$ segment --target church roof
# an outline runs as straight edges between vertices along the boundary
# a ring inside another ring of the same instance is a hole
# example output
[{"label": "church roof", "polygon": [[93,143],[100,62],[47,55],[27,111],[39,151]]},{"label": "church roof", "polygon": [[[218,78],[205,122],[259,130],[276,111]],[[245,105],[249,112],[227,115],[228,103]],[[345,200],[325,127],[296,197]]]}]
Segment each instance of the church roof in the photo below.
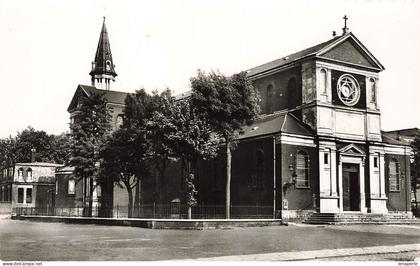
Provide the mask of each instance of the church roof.
[{"label": "church roof", "polygon": [[382,141],[383,143],[395,145],[410,145],[410,142],[403,139],[398,140],[391,134],[387,132],[381,131]]},{"label": "church roof", "polygon": [[247,71],[248,76],[251,77],[255,75],[261,74],[274,69],[286,66],[295,62],[301,61],[310,57],[327,58],[332,59],[336,59],[327,54],[327,53],[346,41],[351,41],[355,49],[365,56],[367,61],[369,61],[371,69],[372,67],[380,71],[384,69],[382,65],[353,34],[350,32],[340,36],[335,37],[327,41],[308,48],[292,54],[285,56],[281,58],[255,67],[248,70]]},{"label": "church roof", "polygon": [[118,75],[115,71],[110,46],[110,44],[104,18],[104,19],[100,35],[96,53],[95,58],[93,69],[90,73],[91,76],[99,74],[99,75],[104,74],[108,74],[114,77]]},{"label": "church roof", "polygon": [[97,89],[97,88],[93,86],[83,85],[78,85],[78,86],[69,106],[67,110],[70,112],[75,106],[77,103],[78,98],[83,94],[88,97],[89,97],[93,94],[102,94],[105,99],[106,99],[108,103],[121,104],[125,105],[125,100],[126,96],[130,93],[125,92],[108,90]]},{"label": "church roof", "polygon": [[[385,131],[381,131],[382,139],[383,142],[388,144],[397,145],[410,145],[411,141],[414,139],[415,135],[401,134],[400,134],[397,129],[396,131],[391,131],[387,132]],[[407,129],[408,132],[414,131],[419,129],[416,128],[412,128],[414,129]],[[405,131],[407,130],[401,130],[401,131]],[[419,132],[420,132],[420,131],[416,131]]]},{"label": "church roof", "polygon": [[314,136],[313,132],[293,115],[289,113],[281,113],[263,117],[255,121],[252,125],[243,127],[243,134],[239,135],[239,139],[243,139],[274,134],[282,132],[283,133],[287,133],[301,135],[310,136]]}]

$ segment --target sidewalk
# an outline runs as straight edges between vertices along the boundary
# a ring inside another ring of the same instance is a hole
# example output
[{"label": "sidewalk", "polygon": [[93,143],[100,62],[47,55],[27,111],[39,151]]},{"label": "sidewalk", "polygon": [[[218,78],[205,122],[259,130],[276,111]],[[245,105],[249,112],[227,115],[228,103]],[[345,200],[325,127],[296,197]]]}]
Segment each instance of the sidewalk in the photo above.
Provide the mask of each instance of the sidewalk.
[{"label": "sidewalk", "polygon": [[307,260],[311,260],[323,258],[327,258],[362,255],[383,254],[420,251],[420,244],[408,244],[406,245],[384,246],[378,246],[358,248],[332,249],[315,250],[309,251],[285,252],[247,255],[231,256],[225,256],[197,259],[201,261],[286,261]]},{"label": "sidewalk", "polygon": [[228,219],[230,220],[222,219],[161,219],[139,218],[110,218],[88,217],[74,217],[52,216],[19,215],[21,216],[11,216],[11,220],[26,220],[40,222],[76,223],[77,224],[92,224],[118,226],[128,226],[155,229],[196,229],[200,230],[207,229],[217,229],[239,227],[277,226],[284,225],[280,219]]}]

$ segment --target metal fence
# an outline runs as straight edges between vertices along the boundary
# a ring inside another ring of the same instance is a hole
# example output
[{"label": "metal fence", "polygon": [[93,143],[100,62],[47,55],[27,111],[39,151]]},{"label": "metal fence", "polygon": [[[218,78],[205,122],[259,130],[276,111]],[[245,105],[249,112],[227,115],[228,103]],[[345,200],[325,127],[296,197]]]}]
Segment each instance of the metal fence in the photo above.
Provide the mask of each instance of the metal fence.
[{"label": "metal fence", "polygon": [[[188,219],[188,206],[181,204],[144,204],[137,206],[133,206],[131,218],[173,219]],[[80,207],[62,207],[58,208],[36,207],[17,207],[13,209],[14,214],[19,215],[51,216],[74,217],[98,217],[102,216],[100,206],[93,206],[90,216],[86,208]],[[271,206],[253,205],[231,205],[231,219],[252,219],[273,218],[273,207]],[[226,210],[224,205],[206,205],[198,205],[191,208],[191,219],[224,219]],[[113,207],[112,212],[106,211],[111,214],[112,218],[128,218],[128,206],[117,205]]]}]

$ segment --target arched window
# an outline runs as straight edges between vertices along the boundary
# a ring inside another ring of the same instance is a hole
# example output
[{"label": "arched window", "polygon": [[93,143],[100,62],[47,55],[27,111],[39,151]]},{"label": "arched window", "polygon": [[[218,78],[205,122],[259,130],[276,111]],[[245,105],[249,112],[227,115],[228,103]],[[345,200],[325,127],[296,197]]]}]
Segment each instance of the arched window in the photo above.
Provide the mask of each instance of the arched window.
[{"label": "arched window", "polygon": [[68,194],[74,195],[75,193],[75,180],[73,179],[69,179],[68,182]]},{"label": "arched window", "polygon": [[299,151],[296,156],[296,187],[305,188],[309,187],[309,157],[305,152],[301,151]]},{"label": "arched window", "polygon": [[116,128],[118,129],[122,127],[123,123],[123,117],[122,115],[118,115],[116,121]]},{"label": "arched window", "polygon": [[325,69],[321,69],[320,71],[319,78],[319,86],[321,93],[326,94],[327,94],[327,71]]},{"label": "arched window", "polygon": [[400,166],[399,162],[395,159],[391,159],[389,162],[389,191],[400,191]]},{"label": "arched window", "polygon": [[371,78],[370,77],[368,84],[370,96],[370,102],[372,103],[376,103],[376,84],[375,79]]},{"label": "arched window", "polygon": [[275,99],[274,94],[274,89],[272,84],[268,85],[266,89],[265,106],[265,113],[268,114],[273,113],[274,111],[274,103]]},{"label": "arched window", "polygon": [[18,171],[18,177],[23,177],[23,172],[24,172],[23,168],[19,168]]},{"label": "arched window", "polygon": [[27,177],[32,177],[32,170],[33,169],[29,168],[27,170]]}]

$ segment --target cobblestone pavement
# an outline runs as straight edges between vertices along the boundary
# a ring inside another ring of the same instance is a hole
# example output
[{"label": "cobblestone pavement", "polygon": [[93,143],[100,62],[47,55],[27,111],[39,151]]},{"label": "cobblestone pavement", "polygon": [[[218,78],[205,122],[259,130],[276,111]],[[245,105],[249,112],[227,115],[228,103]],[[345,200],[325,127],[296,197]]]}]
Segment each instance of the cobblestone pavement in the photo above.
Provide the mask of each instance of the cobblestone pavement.
[{"label": "cobblestone pavement", "polygon": [[[394,247],[404,245],[420,245],[420,226],[416,225],[389,226],[373,225],[337,226],[321,226],[299,225],[242,228],[224,230],[156,230],[131,227],[87,225],[18,221],[7,219],[0,219],[0,260],[51,261],[75,261],[104,260],[133,261],[168,260],[185,260],[232,256],[256,256],[260,254],[282,253],[289,252],[294,253],[315,252],[314,258],[322,254],[322,250],[329,250],[336,253],[337,249],[362,248],[385,246],[392,249],[388,252],[395,252]],[[347,252],[340,256],[349,256]]]}]

